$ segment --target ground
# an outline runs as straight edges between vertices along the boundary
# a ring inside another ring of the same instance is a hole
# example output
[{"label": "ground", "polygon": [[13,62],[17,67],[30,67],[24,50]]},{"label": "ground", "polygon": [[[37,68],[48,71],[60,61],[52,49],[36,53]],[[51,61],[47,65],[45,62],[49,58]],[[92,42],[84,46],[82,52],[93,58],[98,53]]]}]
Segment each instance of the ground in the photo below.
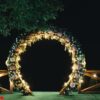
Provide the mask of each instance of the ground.
[{"label": "ground", "polygon": [[22,94],[20,93],[6,94],[0,94],[2,96],[4,96],[4,100],[100,100],[100,94],[80,94],[74,93],[74,95],[72,96],[63,96],[58,94],[60,93],[56,92],[35,92],[34,91],[33,96],[22,96]]}]

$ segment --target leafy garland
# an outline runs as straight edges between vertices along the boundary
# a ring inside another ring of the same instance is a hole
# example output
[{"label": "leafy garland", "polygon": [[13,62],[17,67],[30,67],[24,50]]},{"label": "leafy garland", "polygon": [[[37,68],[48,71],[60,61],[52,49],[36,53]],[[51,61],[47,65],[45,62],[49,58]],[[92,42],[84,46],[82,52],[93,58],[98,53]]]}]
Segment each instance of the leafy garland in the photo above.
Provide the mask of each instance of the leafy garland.
[{"label": "leafy garland", "polygon": [[85,61],[85,57],[81,50],[74,39],[72,38],[70,39],[68,35],[65,34],[67,33],[62,32],[64,33],[54,32],[50,30],[46,30],[48,31],[39,31],[31,33],[29,35],[25,36],[23,35],[24,36],[23,40],[21,36],[21,38],[16,38],[16,43],[13,44],[12,48],[9,53],[9,55],[6,61],[6,64],[8,69],[9,77],[10,81],[12,81],[14,85],[15,88],[19,90],[24,94],[32,94],[31,89],[30,91],[30,87],[26,81],[22,78],[21,71],[20,72],[21,65],[19,63],[21,60],[21,54],[25,52],[27,47],[27,46],[31,46],[33,44],[38,41],[41,41],[42,39],[51,40],[56,40],[60,42],[64,47],[66,52],[69,52],[70,55],[72,60],[72,71],[70,75],[69,76],[69,80],[63,84],[65,85],[63,86],[69,87],[71,83],[75,83],[75,86],[79,85],[78,84],[83,82],[83,77],[85,70],[86,63]]}]

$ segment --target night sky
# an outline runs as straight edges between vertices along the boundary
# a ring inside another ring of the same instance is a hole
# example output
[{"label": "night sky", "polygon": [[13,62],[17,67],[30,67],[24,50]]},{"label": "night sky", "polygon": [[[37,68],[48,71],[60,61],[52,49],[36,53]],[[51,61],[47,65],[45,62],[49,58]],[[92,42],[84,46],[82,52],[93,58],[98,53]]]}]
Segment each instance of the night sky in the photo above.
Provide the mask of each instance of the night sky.
[{"label": "night sky", "polygon": [[[63,82],[67,80],[69,72],[71,72],[70,68],[71,64],[71,59],[68,53],[64,52],[63,48],[65,48],[56,41],[48,41],[44,40],[37,43],[31,47],[27,49],[27,52],[22,55],[22,61],[20,62],[22,66],[22,73],[25,80],[27,80],[33,90],[60,90],[60,89],[63,84]],[[99,50],[100,52],[100,39],[99,35],[100,31],[99,27],[100,25],[100,17],[99,10],[100,8],[98,4],[100,4],[99,3],[95,1],[93,2],[89,0],[63,0],[64,4],[64,11],[61,13],[59,15],[55,21],[53,21],[49,22],[53,25],[55,25],[61,28],[65,28],[68,30],[67,31],[71,32],[74,37],[78,40],[81,45],[81,47],[86,57],[87,67],[87,69],[100,69],[100,58],[99,60],[100,55]],[[0,36],[0,69],[6,69],[5,60],[7,59],[8,53],[12,45],[15,40],[16,35],[12,35],[11,37],[4,37]]]}]

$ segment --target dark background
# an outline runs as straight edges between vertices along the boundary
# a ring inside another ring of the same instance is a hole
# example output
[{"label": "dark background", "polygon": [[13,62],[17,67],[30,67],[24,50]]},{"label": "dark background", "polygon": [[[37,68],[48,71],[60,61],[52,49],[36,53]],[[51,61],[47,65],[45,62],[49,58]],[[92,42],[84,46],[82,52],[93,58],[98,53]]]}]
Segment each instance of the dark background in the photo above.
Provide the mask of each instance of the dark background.
[{"label": "dark background", "polygon": [[[44,40],[37,43],[30,48],[28,48],[27,52],[22,55],[22,61],[20,62],[22,66],[22,73],[25,80],[27,80],[33,90],[42,90],[40,91],[47,90],[45,91],[49,90],[53,91],[54,90],[59,90],[63,84],[63,82],[67,80],[68,79],[68,75],[71,71],[70,69],[71,64],[71,60],[70,59],[69,54],[64,52],[63,47],[58,42],[54,41],[48,41]],[[99,2],[90,0],[63,0],[65,10],[61,13],[59,15],[55,21],[50,21],[50,23],[57,26],[61,28],[67,28],[67,31],[71,32],[74,37],[80,42],[81,46],[82,49],[86,57],[87,67],[87,69],[100,69],[100,58],[99,60],[100,55],[99,50],[100,52],[100,47],[99,42],[100,44],[100,39],[99,35],[100,31],[99,26],[100,28],[100,16],[99,12],[100,12]],[[16,35],[12,35],[11,37],[4,37],[0,36],[0,69],[6,69],[5,60],[7,59],[8,53],[12,45],[15,40]],[[2,85],[6,85],[4,84],[5,82],[3,78],[1,79],[3,83]],[[4,78],[7,79],[7,78],[8,77]]]}]

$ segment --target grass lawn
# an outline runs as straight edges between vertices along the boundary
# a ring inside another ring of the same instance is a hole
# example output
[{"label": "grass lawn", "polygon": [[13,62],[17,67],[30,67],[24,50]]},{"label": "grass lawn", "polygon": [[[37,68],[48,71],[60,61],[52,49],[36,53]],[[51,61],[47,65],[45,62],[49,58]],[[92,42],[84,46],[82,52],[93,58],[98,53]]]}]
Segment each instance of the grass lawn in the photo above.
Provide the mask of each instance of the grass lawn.
[{"label": "grass lawn", "polygon": [[74,93],[74,95],[72,96],[63,96],[58,94],[60,93],[56,92],[35,92],[34,91],[33,96],[22,96],[22,94],[20,93],[6,94],[0,94],[2,96],[4,96],[4,100],[100,100],[100,94],[80,94]]}]

